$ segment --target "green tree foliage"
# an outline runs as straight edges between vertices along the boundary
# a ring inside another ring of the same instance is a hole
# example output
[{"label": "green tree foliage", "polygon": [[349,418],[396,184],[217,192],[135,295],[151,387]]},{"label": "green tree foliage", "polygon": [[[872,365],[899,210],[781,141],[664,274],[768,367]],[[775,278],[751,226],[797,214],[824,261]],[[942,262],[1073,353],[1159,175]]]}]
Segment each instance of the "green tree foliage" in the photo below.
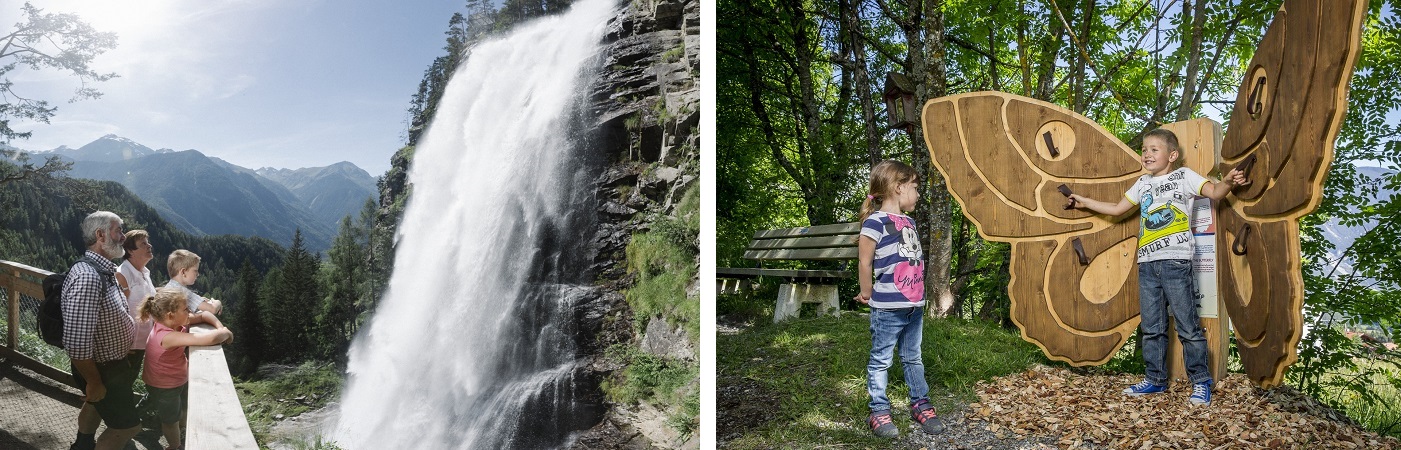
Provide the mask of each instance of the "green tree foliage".
[{"label": "green tree foliage", "polygon": [[88,84],[116,78],[114,73],[99,73],[89,67],[92,59],[116,46],[116,34],[109,32],[99,32],[75,15],[46,13],[27,2],[21,8],[23,16],[21,22],[15,24],[15,29],[6,35],[0,37],[0,96],[6,100],[0,107],[0,138],[7,142],[15,138],[28,138],[31,132],[21,132],[10,127],[10,119],[21,119],[47,123],[57,109],[46,100],[32,98],[17,91],[10,77],[12,71],[21,66],[37,71],[51,69],[69,73],[81,82],[70,101],[100,97],[101,93]]},{"label": "green tree foliage", "polygon": [[[12,72],[21,67],[34,71],[57,70],[78,78],[80,85],[68,102],[100,97],[101,93],[89,85],[116,77],[114,73],[100,74],[88,66],[93,58],[116,46],[116,34],[108,32],[98,32],[75,15],[46,13],[27,2],[21,7],[23,18],[8,35],[0,36],[0,101],[0,142],[7,143],[15,139],[27,139],[32,132],[13,129],[10,124],[12,118],[47,123],[58,109],[46,100],[30,97],[17,90],[10,77]],[[36,165],[29,156],[0,144],[0,161],[10,159],[15,165],[0,165],[0,185],[36,178],[47,178],[71,168],[72,164],[52,155]]]},{"label": "green tree foliage", "polygon": [[237,339],[225,348],[232,373],[241,377],[249,377],[263,360],[264,338],[264,329],[258,299],[259,284],[261,276],[253,266],[251,260],[246,259],[238,273],[237,285],[235,290],[236,294],[227,305],[228,312],[224,321],[229,328],[237,331]]},{"label": "green tree foliage", "polygon": [[367,270],[368,224],[363,216],[359,221],[353,221],[348,215],[342,220],[340,231],[328,252],[328,259],[322,267],[323,285],[327,287],[327,294],[317,319],[322,357],[344,365],[348,360],[347,354],[351,340],[362,322],[362,314],[367,308],[371,292],[371,286],[366,275]]},{"label": "green tree foliage", "polygon": [[288,249],[283,265],[269,272],[259,293],[259,301],[262,306],[266,350],[263,354],[265,361],[290,362],[302,361],[317,354],[316,316],[321,310],[324,289],[321,283],[319,257],[306,251],[299,231],[294,236],[292,247]]}]

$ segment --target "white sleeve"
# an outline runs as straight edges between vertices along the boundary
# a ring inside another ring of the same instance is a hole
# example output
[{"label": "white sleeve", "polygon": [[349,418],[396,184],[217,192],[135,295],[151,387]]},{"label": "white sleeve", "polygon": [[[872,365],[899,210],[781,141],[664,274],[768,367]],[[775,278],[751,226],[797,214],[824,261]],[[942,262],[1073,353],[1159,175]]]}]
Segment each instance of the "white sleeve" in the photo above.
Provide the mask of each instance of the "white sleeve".
[{"label": "white sleeve", "polygon": [[1123,196],[1131,203],[1137,207],[1140,203],[1139,199],[1141,196],[1141,192],[1146,184],[1144,181],[1146,177],[1140,177],[1129,189]]},{"label": "white sleeve", "polygon": [[1203,187],[1209,180],[1189,168],[1183,168],[1185,186],[1190,191],[1189,193],[1195,196],[1203,196],[1202,191]]}]

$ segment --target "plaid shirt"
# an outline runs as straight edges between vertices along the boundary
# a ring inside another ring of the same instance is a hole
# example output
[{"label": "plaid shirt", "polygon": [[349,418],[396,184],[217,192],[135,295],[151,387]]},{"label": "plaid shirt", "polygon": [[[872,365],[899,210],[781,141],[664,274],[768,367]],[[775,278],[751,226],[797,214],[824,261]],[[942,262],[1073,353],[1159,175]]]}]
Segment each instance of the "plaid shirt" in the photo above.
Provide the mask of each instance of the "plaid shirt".
[{"label": "plaid shirt", "polygon": [[64,282],[62,294],[62,311],[64,323],[63,343],[70,359],[106,362],[124,358],[131,348],[134,330],[134,323],[127,311],[126,302],[115,280],[115,264],[95,252],[87,251],[83,258],[94,264],[78,261],[70,269]]}]

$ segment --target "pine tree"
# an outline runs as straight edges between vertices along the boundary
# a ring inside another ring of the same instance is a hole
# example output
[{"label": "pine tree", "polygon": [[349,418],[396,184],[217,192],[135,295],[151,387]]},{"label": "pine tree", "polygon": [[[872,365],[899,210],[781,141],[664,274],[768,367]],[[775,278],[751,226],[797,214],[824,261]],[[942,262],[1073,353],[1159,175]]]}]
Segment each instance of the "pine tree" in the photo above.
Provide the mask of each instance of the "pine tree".
[{"label": "pine tree", "polygon": [[236,327],[235,331],[238,338],[233,342],[231,350],[231,358],[237,361],[235,370],[242,376],[246,376],[254,372],[262,361],[265,348],[263,336],[263,327],[258,299],[259,276],[250,259],[245,259],[238,276],[237,289],[238,295],[236,304],[232,305],[232,318],[235,323],[230,327]]},{"label": "pine tree", "polygon": [[289,332],[295,345],[289,352],[295,361],[314,354],[315,339],[313,335],[316,315],[320,310],[323,289],[319,279],[320,265],[319,257],[306,250],[304,246],[301,233],[297,230],[283,267],[282,277],[285,311],[288,320]]},{"label": "pine tree", "polygon": [[365,279],[366,248],[363,242],[366,233],[364,223],[355,224],[348,215],[341,221],[340,231],[328,252],[328,263],[324,268],[325,277],[324,285],[328,287],[328,293],[318,320],[319,340],[323,356],[339,363],[345,363],[350,341],[358,326],[357,320],[362,308],[360,300],[364,295],[363,291],[367,286],[361,281]]},{"label": "pine tree", "polygon": [[289,311],[284,302],[282,266],[271,268],[265,276],[257,296],[258,309],[267,315],[262,322],[264,326],[261,335],[265,344],[262,354],[264,362],[287,360],[291,354],[294,338],[289,332],[292,326],[287,313]]}]

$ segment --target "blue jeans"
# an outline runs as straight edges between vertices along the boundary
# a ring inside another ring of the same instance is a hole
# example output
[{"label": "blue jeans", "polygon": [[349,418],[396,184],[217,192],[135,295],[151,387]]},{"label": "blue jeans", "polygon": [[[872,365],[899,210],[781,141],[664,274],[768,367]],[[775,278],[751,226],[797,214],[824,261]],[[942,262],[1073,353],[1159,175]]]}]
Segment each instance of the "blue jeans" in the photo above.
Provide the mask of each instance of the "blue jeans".
[{"label": "blue jeans", "polygon": [[910,403],[914,404],[919,400],[928,398],[928,386],[924,376],[924,369],[921,350],[923,315],[924,307],[889,309],[871,308],[870,320],[872,344],[867,370],[867,388],[871,399],[869,405],[871,412],[887,411],[892,408],[885,392],[888,386],[887,370],[892,364],[894,349],[898,342],[905,381],[909,389]]},{"label": "blue jeans", "polygon": [[1146,368],[1146,381],[1162,386],[1168,382],[1168,374],[1166,369],[1167,333],[1167,316],[1169,309],[1175,320],[1176,330],[1183,347],[1185,368],[1192,383],[1212,381],[1208,368],[1208,350],[1198,314],[1199,303],[1195,296],[1193,273],[1190,260],[1161,260],[1138,264],[1143,358]]}]

